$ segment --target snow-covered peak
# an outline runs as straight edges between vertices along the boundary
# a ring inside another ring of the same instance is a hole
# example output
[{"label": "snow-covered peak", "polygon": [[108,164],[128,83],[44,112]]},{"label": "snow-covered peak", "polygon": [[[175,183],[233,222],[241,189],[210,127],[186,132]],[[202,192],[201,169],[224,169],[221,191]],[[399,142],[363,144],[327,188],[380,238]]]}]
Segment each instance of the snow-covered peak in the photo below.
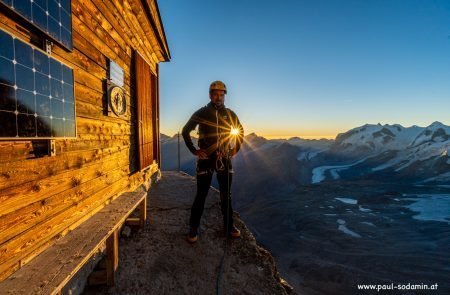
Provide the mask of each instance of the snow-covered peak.
[{"label": "snow-covered peak", "polygon": [[450,140],[450,126],[445,125],[440,122],[436,121],[424,129],[421,133],[417,135],[413,141],[412,140],[411,146],[418,146],[425,143],[430,143],[445,142]]},{"label": "snow-covered peak", "polygon": [[366,124],[362,126],[354,128],[344,133],[339,134],[336,138],[336,145],[350,151],[362,147],[372,151],[397,150],[407,147],[412,141],[424,128],[415,126],[409,127],[404,127],[399,124],[390,125],[388,124],[383,125],[379,124]]},{"label": "snow-covered peak", "polygon": [[447,126],[442,123],[438,121],[436,121],[434,122],[427,127],[428,128],[434,128],[445,127],[449,127]]}]

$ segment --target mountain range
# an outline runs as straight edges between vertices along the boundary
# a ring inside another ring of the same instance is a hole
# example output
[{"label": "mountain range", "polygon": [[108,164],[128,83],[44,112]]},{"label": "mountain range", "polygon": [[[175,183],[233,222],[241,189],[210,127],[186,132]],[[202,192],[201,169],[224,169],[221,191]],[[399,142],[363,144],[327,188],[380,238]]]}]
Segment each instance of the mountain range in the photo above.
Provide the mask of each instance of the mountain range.
[{"label": "mountain range", "polygon": [[[234,175],[232,181],[233,208],[237,211],[255,236],[259,243],[269,249],[276,259],[280,271],[295,288],[308,295],[329,294],[357,294],[356,284],[425,283],[438,282],[441,294],[450,294],[448,261],[450,250],[450,127],[437,121],[426,127],[393,125],[367,124],[338,134],[334,140],[327,139],[311,140],[295,137],[287,139],[268,139],[253,133],[246,135],[241,151],[233,158]],[[178,166],[178,138],[161,135],[162,170],[176,170]],[[195,176],[195,158],[188,150],[180,137],[180,169]],[[213,186],[218,186],[213,177]]]},{"label": "mountain range", "polygon": [[[295,184],[307,184],[338,180],[359,180],[357,179],[422,184],[450,184],[450,127],[439,122],[435,122],[426,127],[413,126],[407,127],[397,124],[390,125],[368,124],[351,129],[343,133],[338,134],[334,140],[325,139],[315,140],[304,139],[297,137],[286,139],[267,139],[252,133],[245,136],[243,146],[240,153],[236,156],[233,162],[238,171],[244,171],[248,175],[257,173],[262,178],[272,177],[284,183]],[[162,164],[164,170],[175,170],[178,166],[177,149],[178,140],[176,135],[172,137],[161,135],[162,151]],[[195,158],[186,148],[182,138],[180,138],[180,169],[192,174],[195,167]]]}]

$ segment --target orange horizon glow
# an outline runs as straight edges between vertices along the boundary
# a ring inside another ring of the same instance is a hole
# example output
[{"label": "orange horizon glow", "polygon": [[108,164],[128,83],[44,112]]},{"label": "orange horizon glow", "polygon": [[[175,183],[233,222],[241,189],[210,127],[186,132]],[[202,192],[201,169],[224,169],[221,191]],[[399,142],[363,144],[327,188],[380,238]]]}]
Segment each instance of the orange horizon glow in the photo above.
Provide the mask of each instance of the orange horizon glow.
[{"label": "orange horizon glow", "polygon": [[[254,133],[258,136],[259,136],[263,137],[267,139],[288,139],[294,137],[298,137],[304,139],[335,139],[338,133],[334,134],[322,135],[317,135],[311,134],[307,135],[303,134],[279,134],[267,133],[249,130],[248,132],[245,132],[245,136]],[[171,133],[162,131],[162,133],[167,135],[170,136],[178,134],[176,133],[178,132]],[[190,136],[197,137],[193,132]],[[168,135],[168,134],[172,134],[173,135]]]},{"label": "orange horizon glow", "polygon": [[335,139],[336,137],[336,135],[268,135],[262,134],[264,133],[259,134],[256,132],[254,133],[258,135],[267,139],[288,139],[294,137],[298,137],[304,139]]}]

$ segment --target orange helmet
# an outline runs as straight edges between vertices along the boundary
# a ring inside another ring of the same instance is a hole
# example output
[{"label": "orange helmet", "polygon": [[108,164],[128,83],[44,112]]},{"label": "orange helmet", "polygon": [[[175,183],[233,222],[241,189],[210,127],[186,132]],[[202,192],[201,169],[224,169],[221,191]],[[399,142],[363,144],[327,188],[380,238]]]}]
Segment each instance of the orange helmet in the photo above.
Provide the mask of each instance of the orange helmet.
[{"label": "orange helmet", "polygon": [[209,91],[211,92],[213,90],[223,90],[226,95],[227,91],[225,84],[221,81],[215,81],[210,84],[210,86]]}]

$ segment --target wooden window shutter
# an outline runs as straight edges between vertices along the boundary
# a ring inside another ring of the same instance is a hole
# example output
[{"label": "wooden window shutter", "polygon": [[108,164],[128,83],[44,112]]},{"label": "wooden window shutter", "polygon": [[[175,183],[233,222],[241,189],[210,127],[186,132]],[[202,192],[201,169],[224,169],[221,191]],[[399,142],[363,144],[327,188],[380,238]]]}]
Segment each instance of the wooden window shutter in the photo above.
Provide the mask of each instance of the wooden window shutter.
[{"label": "wooden window shutter", "polygon": [[151,165],[153,161],[158,159],[158,150],[154,147],[159,136],[158,136],[157,105],[156,76],[152,74],[150,66],[136,50],[135,58],[136,82],[137,114],[138,146],[139,170],[145,169]]}]

